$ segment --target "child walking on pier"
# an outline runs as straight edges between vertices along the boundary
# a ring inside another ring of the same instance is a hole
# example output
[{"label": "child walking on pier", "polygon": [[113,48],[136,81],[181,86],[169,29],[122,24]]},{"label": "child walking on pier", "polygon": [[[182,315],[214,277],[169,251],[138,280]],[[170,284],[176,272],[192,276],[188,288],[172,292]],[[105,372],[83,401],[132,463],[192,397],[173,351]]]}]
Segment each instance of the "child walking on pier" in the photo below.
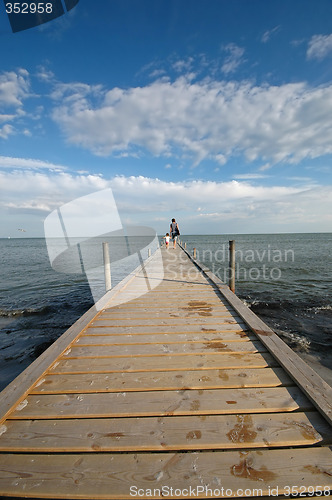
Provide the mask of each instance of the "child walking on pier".
[{"label": "child walking on pier", "polygon": [[162,237],[165,239],[166,249],[170,248],[169,247],[170,236],[169,233],[166,233],[166,236]]}]

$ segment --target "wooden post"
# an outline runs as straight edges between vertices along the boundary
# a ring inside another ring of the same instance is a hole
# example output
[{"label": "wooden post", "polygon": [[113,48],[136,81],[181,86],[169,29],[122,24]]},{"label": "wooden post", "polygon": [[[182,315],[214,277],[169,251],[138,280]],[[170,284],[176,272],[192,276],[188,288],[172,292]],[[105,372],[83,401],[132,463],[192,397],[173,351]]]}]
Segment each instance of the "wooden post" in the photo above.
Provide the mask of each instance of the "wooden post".
[{"label": "wooden post", "polygon": [[194,248],[193,251],[193,256],[195,260],[196,258],[196,248]]},{"label": "wooden post", "polygon": [[105,282],[105,286],[106,292],[110,290],[111,290],[111,270],[109,254],[109,245],[107,242],[103,242],[103,252],[104,268]]},{"label": "wooden post", "polygon": [[229,287],[232,292],[235,293],[235,240],[231,240],[230,242],[229,240]]},{"label": "wooden post", "polygon": [[151,257],[151,248],[149,248],[148,251],[148,257]]}]

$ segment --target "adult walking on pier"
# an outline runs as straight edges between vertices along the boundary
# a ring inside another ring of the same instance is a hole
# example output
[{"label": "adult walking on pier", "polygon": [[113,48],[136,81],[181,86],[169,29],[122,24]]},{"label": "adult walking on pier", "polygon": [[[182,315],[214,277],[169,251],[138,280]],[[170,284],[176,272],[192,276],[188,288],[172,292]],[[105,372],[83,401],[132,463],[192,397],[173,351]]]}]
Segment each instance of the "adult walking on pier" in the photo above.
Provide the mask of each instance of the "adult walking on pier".
[{"label": "adult walking on pier", "polygon": [[181,234],[180,233],[178,225],[175,219],[174,217],[170,225],[170,231],[173,242],[173,246],[174,250],[176,248],[176,244],[177,236]]}]

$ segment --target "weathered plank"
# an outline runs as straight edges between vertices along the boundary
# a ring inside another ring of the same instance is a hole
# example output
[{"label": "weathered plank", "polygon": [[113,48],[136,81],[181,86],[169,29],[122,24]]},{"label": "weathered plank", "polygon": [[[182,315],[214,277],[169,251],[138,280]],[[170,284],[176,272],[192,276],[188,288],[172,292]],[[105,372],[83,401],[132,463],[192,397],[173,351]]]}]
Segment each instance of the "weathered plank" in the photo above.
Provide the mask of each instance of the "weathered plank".
[{"label": "weathered plank", "polygon": [[242,353],[218,355],[212,353],[208,355],[192,354],[191,356],[183,355],[174,356],[170,355],[160,357],[120,358],[80,359],[75,359],[67,360],[64,358],[61,359],[51,367],[50,373],[95,373],[130,372],[167,371],[225,369],[235,368],[244,369],[254,368],[275,367],[279,365],[269,353],[240,354]]},{"label": "weathered plank", "polygon": [[260,341],[246,342],[225,342],[220,340],[212,342],[208,341],[202,343],[198,342],[174,343],[169,344],[165,343],[153,343],[139,344],[117,345],[73,345],[62,355],[69,359],[80,358],[122,357],[139,356],[163,356],[171,354],[176,355],[206,354],[213,353],[213,354],[248,353],[267,352],[266,348]]},{"label": "weathered plank", "polygon": [[167,343],[174,344],[192,342],[190,343],[215,342],[248,342],[258,339],[254,334],[246,332],[233,331],[221,333],[209,332],[194,333],[196,332],[186,333],[187,332],[167,334],[169,333],[158,334],[154,333],[137,335],[129,334],[121,334],[117,335],[114,331],[112,335],[99,330],[99,335],[95,334],[91,335],[89,329],[87,329],[84,334],[79,337],[73,345],[118,345],[135,344],[139,345],[148,343],[149,344],[162,344]]},{"label": "weathered plank", "polygon": [[155,321],[172,319],[177,318],[187,320],[187,318],[200,317],[211,317],[215,318],[219,321],[225,318],[232,318],[237,317],[234,312],[224,309],[218,309],[214,311],[212,307],[198,310],[197,308],[189,311],[183,311],[179,310],[167,311],[156,310],[152,312],[151,311],[118,311],[113,313],[112,311],[104,312],[101,314],[100,319],[125,320],[135,321],[139,323],[152,320]]},{"label": "weathered plank", "polygon": [[281,368],[260,368],[262,369],[228,370],[215,370],[203,371],[184,371],[164,372],[160,371],[143,373],[126,372],[109,374],[92,373],[84,374],[45,375],[31,392],[35,394],[74,393],[109,392],[164,390],[199,389],[257,387],[274,387],[282,385],[286,386],[293,385],[292,379]]},{"label": "weathered plank", "polygon": [[105,454],[101,453],[75,454],[8,454],[0,457],[0,491],[3,495],[48,497],[54,499],[61,498],[128,499],[141,492],[139,498],[161,498],[161,492],[171,498],[179,498],[181,492],[188,496],[190,487],[195,493],[196,498],[207,498],[239,497],[243,497],[246,489],[253,496],[269,496],[278,489],[279,495],[287,494],[292,487],[297,489],[299,493],[314,491],[328,492],[332,487],[332,450],[327,447],[314,447],[309,449],[292,449],[248,451],[169,453],[152,453]]},{"label": "weathered plank", "polygon": [[185,295],[187,298],[170,303],[170,299],[161,301],[157,300],[159,299],[150,300],[148,295],[144,301],[138,301],[134,300],[126,304],[122,304],[117,306],[104,308],[104,312],[111,313],[111,314],[125,312],[133,313],[138,312],[152,312],[154,313],[159,311],[167,313],[169,312],[184,311],[188,311],[189,309],[203,309],[207,307],[223,311],[232,311],[232,308],[228,305],[226,301],[222,301],[220,297],[213,295],[206,300],[191,299]]},{"label": "weathered plank", "polygon": [[96,393],[88,394],[30,395],[9,415],[8,419],[37,418],[73,418],[104,417],[108,416],[119,417],[131,416],[196,415],[243,413],[282,412],[299,410],[309,410],[313,407],[309,401],[297,387],[279,387],[275,388],[256,388],[197,390],[163,391],[151,391],[146,398],[146,392]]},{"label": "weathered plank", "polygon": [[327,444],[332,442],[331,428],[317,412],[300,413],[252,414],[162,417],[85,419],[27,420],[15,420],[7,421],[0,442],[0,452],[86,452],[167,450],[220,449],[264,448],[287,446],[306,446],[316,444]]},{"label": "weathered plank", "polygon": [[116,335],[126,333],[133,335],[150,334],[166,334],[198,333],[213,332],[219,334],[230,332],[237,332],[240,334],[245,331],[245,332],[249,331],[248,327],[243,322],[239,323],[233,323],[221,324],[206,326],[198,324],[193,325],[189,324],[181,325],[178,329],[175,325],[169,326],[167,323],[163,325],[137,326],[134,325],[130,326],[118,326],[115,328],[110,321],[107,326],[94,324],[89,326],[83,333],[90,335]]},{"label": "weathered plank", "polygon": [[182,325],[190,326],[188,325],[218,325],[219,327],[224,324],[239,324],[237,318],[234,316],[228,315],[230,316],[222,318],[206,317],[194,317],[192,316],[188,318],[152,318],[144,320],[139,318],[137,319],[133,318],[113,319],[110,317],[99,316],[90,324],[93,326],[109,326],[113,327],[130,326],[141,327],[152,326],[156,327],[173,326],[180,329]]}]

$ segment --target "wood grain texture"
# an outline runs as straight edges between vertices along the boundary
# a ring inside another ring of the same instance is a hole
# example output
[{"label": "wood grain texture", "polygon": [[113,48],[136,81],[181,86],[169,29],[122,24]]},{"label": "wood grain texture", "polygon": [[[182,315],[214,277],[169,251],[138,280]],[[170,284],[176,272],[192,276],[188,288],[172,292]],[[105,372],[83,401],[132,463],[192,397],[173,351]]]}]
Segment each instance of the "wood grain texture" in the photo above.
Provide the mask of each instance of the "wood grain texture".
[{"label": "wood grain texture", "polygon": [[244,331],[248,331],[248,328],[242,321],[236,325],[236,323],[218,324],[211,326],[206,326],[198,324],[192,325],[181,325],[181,327],[166,325],[150,325],[140,326],[136,325],[126,326],[120,326],[114,327],[110,321],[105,325],[90,325],[86,332],[88,335],[118,335],[123,333],[132,335],[165,334],[199,333],[203,334],[208,331],[218,333],[216,334],[229,333],[241,333]]},{"label": "wood grain texture", "polygon": [[15,419],[30,418],[34,419],[65,418],[109,417],[183,415],[196,415],[246,413],[279,412],[300,410],[304,411],[309,410],[313,407],[309,401],[297,387],[278,387],[276,388],[257,388],[194,390],[165,391],[105,393],[79,394],[29,395],[25,401],[25,405],[21,405],[9,415],[8,419]]},{"label": "wood grain texture", "polygon": [[84,374],[70,374],[46,375],[30,393],[34,394],[47,394],[103,392],[110,392],[164,390],[203,389],[253,387],[274,387],[282,385],[288,386],[293,384],[291,379],[281,368],[262,368],[240,370],[236,369],[224,370],[211,370],[202,372],[199,370],[142,372],[126,372],[107,374],[94,373]]},{"label": "wood grain texture", "polygon": [[76,343],[63,353],[63,356],[69,359],[80,358],[91,358],[93,359],[106,357],[157,356],[173,355],[212,354],[219,354],[221,355],[233,353],[248,353],[267,352],[266,348],[260,341],[244,342],[227,342],[219,340],[218,341],[175,343],[156,343],[117,345],[77,345]]},{"label": "wood grain texture", "polygon": [[101,335],[95,334],[91,335],[89,327],[84,334],[80,336],[73,345],[77,346],[84,345],[116,345],[139,344],[147,344],[182,343],[195,342],[199,343],[210,342],[218,342],[222,341],[229,342],[246,342],[256,340],[256,336],[254,334],[243,331],[228,332],[218,333],[211,331],[197,333],[193,332],[189,333],[184,332],[180,333],[155,333],[136,335],[138,334],[110,334],[104,333]]},{"label": "wood grain texture", "polygon": [[246,353],[222,354],[208,354],[176,355],[178,356],[167,355],[160,357],[147,357],[105,358],[93,359],[89,358],[73,359],[67,359],[64,357],[51,367],[49,373],[105,373],[128,372],[152,372],[160,370],[167,371],[199,370],[222,369],[239,369],[273,367],[277,367],[278,364],[270,353]]},{"label": "wood grain texture", "polygon": [[81,420],[73,419],[37,420],[14,420],[6,422],[6,429],[0,441],[0,451],[13,452],[49,452],[144,451],[215,449],[265,448],[288,446],[307,446],[315,444],[331,444],[332,436],[330,427],[317,411],[305,413],[248,414],[227,415],[147,417],[141,418],[92,418]]},{"label": "wood grain texture", "polygon": [[154,493],[152,489],[165,486],[169,494],[172,487],[174,494],[168,498],[179,498],[174,492],[188,488],[195,488],[198,498],[207,498],[206,488],[212,489],[212,498],[220,498],[221,487],[231,492],[230,497],[239,497],[239,490],[250,490],[256,496],[268,496],[272,489],[278,488],[280,497],[287,492],[287,486],[302,486],[305,491],[310,491],[310,487],[332,488],[332,451],[327,447],[312,447],[305,452],[301,449],[213,452],[166,453],[92,454],[54,454],[50,455],[12,454],[0,456],[0,494],[21,497],[32,495],[47,498],[83,498],[116,500],[133,498],[130,492],[142,490],[144,495],[140,498],[160,498],[161,494]]}]

